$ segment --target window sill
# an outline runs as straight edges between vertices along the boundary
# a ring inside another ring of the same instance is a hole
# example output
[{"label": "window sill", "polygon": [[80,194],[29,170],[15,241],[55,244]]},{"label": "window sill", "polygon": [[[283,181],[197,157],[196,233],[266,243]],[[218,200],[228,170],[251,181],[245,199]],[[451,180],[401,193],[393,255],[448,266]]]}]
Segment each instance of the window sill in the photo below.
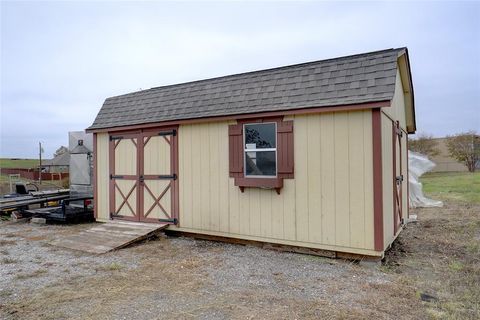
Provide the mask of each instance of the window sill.
[{"label": "window sill", "polygon": [[244,192],[244,188],[249,187],[259,188],[274,189],[276,190],[277,194],[280,194],[280,191],[283,187],[283,178],[278,177],[274,178],[251,178],[239,177],[235,177],[235,181],[234,184],[240,188],[241,192]]}]

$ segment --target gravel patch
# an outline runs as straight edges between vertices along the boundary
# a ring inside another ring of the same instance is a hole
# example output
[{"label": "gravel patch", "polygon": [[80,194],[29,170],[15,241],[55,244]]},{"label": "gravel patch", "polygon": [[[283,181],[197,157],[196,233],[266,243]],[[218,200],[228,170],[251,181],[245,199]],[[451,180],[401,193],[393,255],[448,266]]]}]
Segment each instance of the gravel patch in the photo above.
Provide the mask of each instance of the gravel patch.
[{"label": "gravel patch", "polygon": [[365,305],[371,301],[381,301],[383,297],[392,295],[395,277],[385,273],[378,267],[366,267],[350,262],[300,254],[273,251],[251,246],[236,245],[186,238],[168,238],[164,235],[117,251],[102,255],[94,255],[53,246],[49,244],[53,239],[89,228],[91,224],[67,226],[55,225],[39,225],[25,223],[0,226],[0,319],[229,319],[272,319],[361,318],[366,315],[392,317],[396,314],[377,308],[365,309]]},{"label": "gravel patch", "polygon": [[138,262],[124,252],[120,251],[103,255],[93,255],[86,253],[63,249],[48,244],[59,234],[79,231],[92,226],[88,224],[75,226],[47,225],[41,225],[20,223],[0,226],[0,278],[2,282],[0,286],[0,294],[3,303],[9,302],[14,299],[21,299],[30,294],[32,289],[37,290],[63,282],[63,281],[96,274],[106,273],[113,270],[121,269],[130,270],[138,267]]}]

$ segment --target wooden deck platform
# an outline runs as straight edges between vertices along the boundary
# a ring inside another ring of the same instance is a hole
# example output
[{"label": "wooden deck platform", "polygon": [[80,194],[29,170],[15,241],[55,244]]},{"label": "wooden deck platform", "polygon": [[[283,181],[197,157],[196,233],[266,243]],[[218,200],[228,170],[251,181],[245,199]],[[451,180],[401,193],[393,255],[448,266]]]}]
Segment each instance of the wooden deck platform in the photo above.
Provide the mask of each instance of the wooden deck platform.
[{"label": "wooden deck platform", "polygon": [[155,233],[166,228],[169,224],[140,223],[114,220],[106,223],[99,223],[88,229],[78,233],[55,239],[50,244],[57,246],[91,253],[100,254],[125,247],[131,244],[145,239]]}]

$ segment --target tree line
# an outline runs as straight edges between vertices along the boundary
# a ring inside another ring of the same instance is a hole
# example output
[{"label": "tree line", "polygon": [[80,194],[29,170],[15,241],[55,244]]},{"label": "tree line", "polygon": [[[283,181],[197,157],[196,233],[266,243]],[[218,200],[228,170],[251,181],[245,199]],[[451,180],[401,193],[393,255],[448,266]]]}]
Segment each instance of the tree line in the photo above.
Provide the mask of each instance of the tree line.
[{"label": "tree line", "polygon": [[[469,172],[474,172],[480,164],[480,135],[474,131],[470,131],[466,132],[448,136],[446,138],[446,145],[450,156],[457,161],[464,164],[468,169]],[[409,150],[417,152],[432,157],[439,155],[440,152],[438,148],[438,141],[431,135],[423,133],[418,135],[419,136],[409,141]]]}]

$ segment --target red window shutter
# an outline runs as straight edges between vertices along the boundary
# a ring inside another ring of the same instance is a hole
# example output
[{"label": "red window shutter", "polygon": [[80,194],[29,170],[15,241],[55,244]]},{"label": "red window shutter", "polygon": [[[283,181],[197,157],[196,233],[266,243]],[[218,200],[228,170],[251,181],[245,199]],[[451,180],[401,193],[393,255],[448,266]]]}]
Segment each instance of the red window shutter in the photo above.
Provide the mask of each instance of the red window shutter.
[{"label": "red window shutter", "polygon": [[294,150],[293,127],[293,121],[283,121],[278,123],[277,132],[277,169],[279,177],[288,178],[294,178]]},{"label": "red window shutter", "polygon": [[230,177],[243,177],[243,124],[237,124],[235,125],[229,125],[229,169]]}]

